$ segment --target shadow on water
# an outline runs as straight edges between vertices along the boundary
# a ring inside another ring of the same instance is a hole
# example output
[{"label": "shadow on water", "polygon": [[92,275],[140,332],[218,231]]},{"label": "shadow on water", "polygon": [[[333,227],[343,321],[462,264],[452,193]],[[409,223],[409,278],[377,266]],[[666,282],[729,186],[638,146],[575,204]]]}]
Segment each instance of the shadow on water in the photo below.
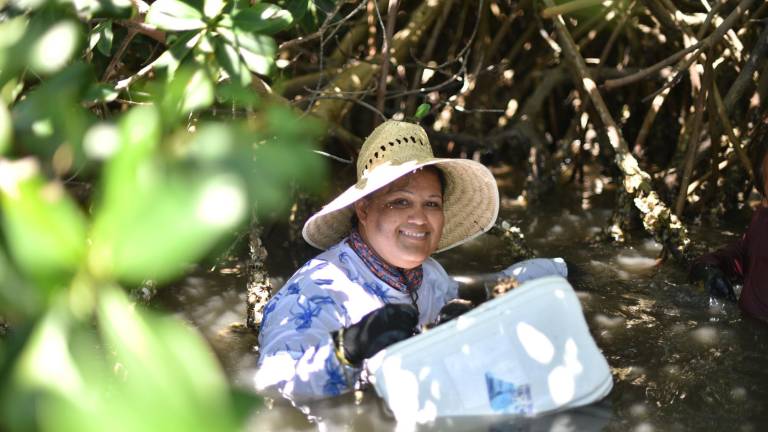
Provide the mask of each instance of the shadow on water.
[{"label": "shadow on water", "polygon": [[[733,303],[710,309],[708,295],[688,283],[685,270],[671,262],[657,264],[661,246],[640,232],[624,244],[596,243],[589,239],[607,225],[613,200],[599,195],[573,198],[552,196],[551,204],[528,210],[505,206],[502,216],[519,224],[533,250],[541,257],[565,257],[592,334],[610,364],[615,388],[604,401],[578,409],[534,419],[493,417],[479,418],[449,418],[424,426],[423,430],[490,431],[572,431],[595,430],[652,432],[657,431],[717,430],[762,431],[768,421],[768,325],[743,316]],[[251,374],[257,358],[254,335],[232,323],[242,323],[245,312],[244,278],[237,267],[218,273],[208,273],[188,278],[173,289],[164,291],[157,301],[192,322],[207,337],[235,386],[249,388]],[[314,404],[306,414],[280,400],[257,409],[251,418],[247,430],[262,431],[347,430],[397,430],[397,425],[374,393],[368,391],[359,402],[351,394]],[[469,274],[480,271],[496,271],[512,263],[504,257],[497,239],[487,235],[436,257],[451,274]],[[690,235],[698,251],[713,249],[740,234],[747,221],[738,221],[734,226],[691,226]]]}]

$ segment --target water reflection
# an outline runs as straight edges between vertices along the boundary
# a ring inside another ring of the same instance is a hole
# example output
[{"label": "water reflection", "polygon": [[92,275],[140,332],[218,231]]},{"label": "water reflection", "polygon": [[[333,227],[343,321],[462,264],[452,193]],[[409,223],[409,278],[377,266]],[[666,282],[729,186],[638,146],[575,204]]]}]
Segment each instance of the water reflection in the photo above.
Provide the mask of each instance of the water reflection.
[{"label": "water reflection", "polygon": [[365,392],[361,400],[356,403],[354,395],[344,395],[328,400],[318,402],[300,409],[296,408],[285,402],[274,401],[271,407],[264,407],[253,414],[247,426],[247,430],[263,432],[274,431],[298,432],[303,431],[337,431],[341,430],[366,431],[478,431],[501,432],[509,431],[522,432],[545,432],[596,431],[602,430],[613,420],[613,410],[608,400],[564,412],[533,418],[522,418],[514,416],[484,416],[442,417],[428,424],[404,427],[395,423],[393,417],[373,392]]}]

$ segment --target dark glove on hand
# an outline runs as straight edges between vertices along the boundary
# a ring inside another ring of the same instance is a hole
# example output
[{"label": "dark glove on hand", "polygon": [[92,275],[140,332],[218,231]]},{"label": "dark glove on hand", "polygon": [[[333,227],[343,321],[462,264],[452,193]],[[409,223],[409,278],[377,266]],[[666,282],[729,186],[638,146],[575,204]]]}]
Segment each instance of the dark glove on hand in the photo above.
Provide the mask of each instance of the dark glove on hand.
[{"label": "dark glove on hand", "polygon": [[704,287],[708,291],[711,296],[719,298],[725,298],[732,301],[737,300],[732,284],[721,270],[715,266],[701,263],[695,263],[691,270],[691,280],[696,283],[703,283]]},{"label": "dark glove on hand", "polygon": [[418,323],[418,311],[412,304],[387,304],[381,308],[373,311],[364,316],[360,321],[347,328],[331,333],[338,352],[342,353],[345,360],[355,367],[359,366],[365,358],[369,358],[381,350],[392,344],[408,338],[415,334]]},{"label": "dark glove on hand", "polygon": [[454,299],[444,305],[439,312],[436,324],[438,325],[451,320],[467,312],[473,308],[473,304],[469,301],[461,299]]}]

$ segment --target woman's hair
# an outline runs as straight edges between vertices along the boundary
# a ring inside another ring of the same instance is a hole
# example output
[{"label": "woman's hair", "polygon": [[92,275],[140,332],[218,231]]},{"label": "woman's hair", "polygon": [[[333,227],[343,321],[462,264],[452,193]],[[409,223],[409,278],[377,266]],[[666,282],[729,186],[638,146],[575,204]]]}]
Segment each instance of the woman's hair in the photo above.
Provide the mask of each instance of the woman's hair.
[{"label": "woman's hair", "polygon": [[[432,172],[436,174],[439,180],[441,188],[441,195],[445,196],[446,180],[444,172],[437,167],[433,165],[428,165],[417,169],[413,171],[411,174],[422,171]],[[356,212],[353,210],[351,218],[351,228],[356,229],[359,223]],[[360,199],[365,201],[370,195],[367,196]]]},{"label": "woman's hair", "polygon": [[768,152],[768,116],[759,120],[755,128],[750,145],[750,158],[752,165],[752,169],[755,176],[756,186],[762,195],[766,197],[766,191],[764,189],[765,178],[764,165],[764,160]]}]

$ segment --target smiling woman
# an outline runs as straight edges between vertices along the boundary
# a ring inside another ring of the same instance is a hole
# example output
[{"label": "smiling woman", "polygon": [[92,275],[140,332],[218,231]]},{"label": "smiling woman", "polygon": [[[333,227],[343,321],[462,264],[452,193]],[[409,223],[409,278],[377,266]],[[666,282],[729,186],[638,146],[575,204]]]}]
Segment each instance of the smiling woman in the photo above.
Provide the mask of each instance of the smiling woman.
[{"label": "smiling woman", "polygon": [[362,146],[357,164],[357,182],[307,221],[302,231],[307,243],[325,251],[299,269],[265,307],[259,338],[261,355],[255,379],[257,390],[268,395],[281,395],[295,401],[333,396],[353,389],[364,361],[385,347],[414,335],[418,326],[436,322],[443,305],[457,297],[457,284],[431,256],[435,252],[452,248],[487,231],[495,221],[500,206],[495,178],[486,167],[473,160],[434,158],[425,130],[418,125],[405,122],[389,121],[376,128]]}]

